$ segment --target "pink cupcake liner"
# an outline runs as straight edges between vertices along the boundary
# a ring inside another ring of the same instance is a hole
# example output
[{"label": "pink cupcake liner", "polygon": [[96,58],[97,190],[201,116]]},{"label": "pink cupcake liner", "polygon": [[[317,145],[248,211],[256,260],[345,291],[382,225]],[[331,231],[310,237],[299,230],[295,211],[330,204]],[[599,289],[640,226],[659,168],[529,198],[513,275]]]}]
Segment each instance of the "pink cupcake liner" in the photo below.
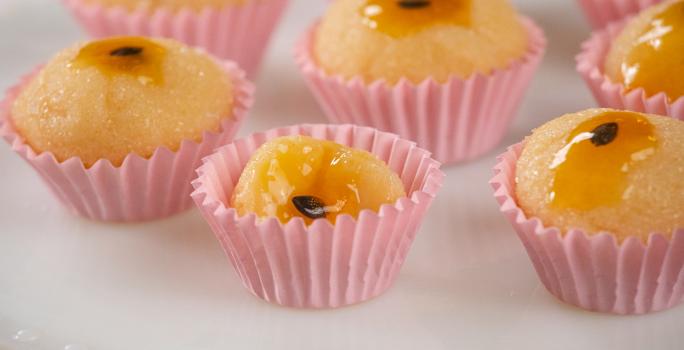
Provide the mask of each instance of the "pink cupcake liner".
[{"label": "pink cupcake liner", "polygon": [[672,103],[664,92],[649,97],[641,87],[627,92],[623,84],[613,82],[604,72],[604,64],[613,42],[619,35],[630,19],[626,19],[619,22],[611,23],[605,28],[592,34],[591,38],[583,43],[581,52],[577,57],[577,70],[584,79],[598,103],[601,107],[605,107],[668,116],[684,120],[684,98],[680,98]]},{"label": "pink cupcake liner", "polygon": [[[439,170],[440,164],[431,158],[428,152],[397,136],[370,128],[348,125],[300,125],[257,133],[221,148],[214,154],[206,158],[198,171],[199,176],[193,183],[195,190],[192,196],[217,237],[246,288],[255,295],[269,302],[291,307],[308,308],[334,308],[359,303],[380,295],[392,285],[398,274],[425,214],[442,184],[444,174]],[[275,218],[259,219],[253,214],[240,217],[234,208],[226,205],[231,199],[234,188],[252,154],[264,143],[274,138],[287,135],[306,135],[369,151],[384,161],[399,174],[409,194],[392,205],[383,205],[378,212],[363,210],[356,220],[348,215],[339,216],[335,225],[324,219],[315,220],[308,228],[301,218],[296,218],[283,225]]]},{"label": "pink cupcake liner", "polygon": [[206,8],[199,13],[188,8],[175,12],[164,9],[148,10],[142,7],[132,12],[122,7],[106,7],[81,0],[63,0],[64,4],[90,35],[98,38],[119,35],[134,35],[172,38],[192,46],[201,47],[218,57],[235,61],[252,77],[255,75],[271,36],[289,0],[252,1],[243,5],[227,5],[222,9]]},{"label": "pink cupcake liner", "polygon": [[611,22],[620,20],[635,14],[646,8],[659,3],[664,0],[578,0],[579,4],[583,10],[592,27],[596,29],[602,28]]},{"label": "pink cupcake liner", "polygon": [[417,85],[405,79],[392,86],[382,79],[367,85],[360,76],[349,80],[339,76],[331,76],[319,67],[312,56],[312,43],[317,25],[310,29],[296,47],[296,59],[309,86],[328,118],[334,123],[347,123],[370,126],[397,134],[404,138],[417,141],[418,145],[431,151],[436,159],[443,163],[454,163],[473,159],[488,152],[500,143],[515,115],[523,97],[543,56],[546,44],[543,32],[530,19],[522,18],[523,22],[529,33],[530,48],[524,57],[502,70],[496,70],[488,75],[476,74],[465,80],[454,77],[444,84],[428,79]]},{"label": "pink cupcake liner", "polygon": [[535,217],[528,218],[515,201],[515,179],[516,163],[523,149],[522,143],[511,147],[499,158],[499,162],[494,169],[496,174],[491,182],[502,211],[514,227],[523,243],[541,280],[549,292],[564,302],[592,311],[620,314],[641,314],[668,309],[680,303],[684,296],[684,229],[676,230],[670,240],[661,234],[653,233],[645,245],[636,235],[618,244],[616,237],[608,233],[588,234],[581,230],[572,230],[563,235],[558,228],[544,226],[540,219]]},{"label": "pink cupcake liner", "polygon": [[218,147],[232,140],[252,103],[253,85],[245,79],[245,73],[232,63],[224,63],[225,71],[232,77],[235,91],[235,103],[232,119],[226,118],[222,123],[220,132],[204,132],[200,143],[188,140],[183,141],[179,149],[175,152],[163,147],[158,148],[150,158],[146,159],[134,154],[127,156],[120,167],[113,166],[108,160],[100,160],[89,168],[85,168],[83,162],[75,157],[60,163],[51,152],[36,153],[22,138],[16,131],[11,121],[11,106],[23,88],[37,75],[38,71],[23,78],[19,84],[8,90],[6,97],[0,104],[0,135],[11,145],[12,149],[28,162],[39,174],[61,203],[75,214],[94,220],[124,222],[144,221],[166,217],[188,209],[192,206],[191,193],[191,183],[196,167],[200,165],[201,159]]}]

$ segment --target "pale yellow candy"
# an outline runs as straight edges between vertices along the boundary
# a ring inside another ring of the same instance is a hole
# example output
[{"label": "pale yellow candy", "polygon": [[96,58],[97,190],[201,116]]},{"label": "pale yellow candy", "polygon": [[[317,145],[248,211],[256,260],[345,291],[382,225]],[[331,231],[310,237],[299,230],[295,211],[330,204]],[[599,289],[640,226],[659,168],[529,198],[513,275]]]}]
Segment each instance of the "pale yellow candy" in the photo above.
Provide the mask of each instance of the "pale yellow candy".
[{"label": "pale yellow candy", "polygon": [[[528,47],[527,33],[518,15],[506,0],[432,0],[430,5],[421,8],[405,9],[397,7],[397,1],[383,0],[338,0],[333,2],[317,30],[313,45],[313,55],[318,65],[329,74],[340,75],[348,79],[360,75],[367,83],[381,78],[393,84],[404,77],[417,84],[430,76],[441,83],[452,76],[465,78],[477,72],[488,75],[493,69],[504,68],[524,55]],[[363,15],[378,12],[379,6],[394,6],[381,17]],[[454,16],[438,15],[449,11],[465,11],[465,14],[454,12]],[[456,7],[449,5],[454,1],[463,3]]]},{"label": "pale yellow candy", "polygon": [[[516,201],[528,216],[540,218],[545,225],[558,227],[564,232],[574,228],[582,229],[590,233],[608,232],[614,234],[620,241],[631,235],[636,235],[646,241],[650,233],[657,232],[669,236],[676,228],[684,228],[684,122],[672,118],[606,109],[591,109],[557,118],[536,129],[526,140],[525,146],[517,165],[516,182]],[[618,123],[617,133],[609,144],[598,146],[581,134],[591,136],[596,127],[612,122]]]},{"label": "pale yellow candy", "polygon": [[172,11],[177,11],[184,8],[188,8],[193,10],[198,11],[208,7],[213,8],[220,8],[226,5],[243,5],[250,2],[261,1],[270,1],[268,0],[86,0],[87,3],[98,4],[108,7],[121,6],[129,10],[144,9],[148,9],[152,10],[157,9],[166,9]]},{"label": "pale yellow candy", "polygon": [[[119,166],[130,152],[149,158],[160,145],[176,151],[183,140],[201,141],[204,131],[219,131],[222,120],[232,117],[233,99],[231,78],[216,61],[207,55],[171,40],[125,37],[104,40],[87,45],[79,44],[58,53],[23,90],[11,109],[14,124],[27,143],[37,152],[51,151],[59,161],[78,156],[88,168],[100,159],[107,159]],[[115,57],[108,54],[116,47],[144,47],[145,57]]]},{"label": "pale yellow candy", "polygon": [[311,210],[324,210],[320,215],[334,223],[338,215],[347,214],[357,217],[361,210],[367,209],[376,211],[384,204],[392,204],[407,194],[399,177],[382,161],[369,152],[351,148],[329,141],[324,141],[302,136],[291,136],[274,139],[261,146],[252,157],[242,173],[233,195],[232,204],[240,215],[254,213],[260,218],[275,217],[284,223],[295,217],[302,217],[308,224],[318,217],[299,210],[296,204],[297,198],[309,204],[304,198],[309,197],[316,198],[316,206],[310,207]]}]

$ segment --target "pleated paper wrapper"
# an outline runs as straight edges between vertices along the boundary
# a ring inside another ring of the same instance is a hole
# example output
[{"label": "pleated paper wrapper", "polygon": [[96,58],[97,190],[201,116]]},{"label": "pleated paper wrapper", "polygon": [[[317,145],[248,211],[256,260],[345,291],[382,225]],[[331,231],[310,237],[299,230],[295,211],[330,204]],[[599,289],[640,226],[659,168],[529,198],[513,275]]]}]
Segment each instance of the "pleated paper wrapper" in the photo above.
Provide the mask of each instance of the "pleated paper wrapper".
[{"label": "pleated paper wrapper", "polygon": [[436,159],[446,164],[471,160],[487,153],[500,143],[513,119],[545,51],[546,41],[542,30],[529,19],[523,18],[523,22],[529,34],[529,48],[524,57],[511,64],[508,68],[494,71],[488,75],[476,74],[465,80],[454,77],[444,84],[429,79],[417,85],[405,79],[392,86],[381,80],[368,84],[360,77],[350,79],[329,75],[317,65],[312,55],[312,42],[317,25],[310,29],[296,47],[296,60],[309,86],[329,120],[335,123],[346,123],[369,126],[397,134],[403,138],[416,141],[420,147],[430,150]]},{"label": "pleated paper wrapper", "polygon": [[[363,302],[381,294],[391,286],[397,277],[424,216],[441,186],[444,174],[439,170],[440,164],[431,158],[428,152],[392,134],[380,132],[371,128],[348,125],[299,125],[258,133],[221,148],[206,159],[198,171],[199,176],[193,183],[195,190],[192,196],[220,242],[246,288],[255,295],[271,303],[298,308],[335,308]],[[258,147],[269,140],[286,135],[305,135],[369,151],[387,163],[400,177],[409,195],[393,204],[383,205],[378,212],[363,210],[356,219],[348,215],[339,216],[334,225],[325,219],[318,219],[308,227],[300,217],[283,224],[275,218],[257,218],[253,213],[242,217],[229,205],[233,191],[246,164]]]},{"label": "pleated paper wrapper", "polygon": [[93,220],[123,222],[145,221],[162,218],[184,211],[192,207],[191,182],[203,157],[232,140],[252,104],[254,86],[245,79],[245,73],[232,63],[223,63],[227,74],[232,77],[235,94],[235,104],[232,117],[224,119],[219,132],[204,132],[201,143],[185,140],[176,152],[163,147],[158,148],[148,160],[132,153],[127,156],[121,166],[114,166],[107,160],[100,160],[87,169],[81,160],[75,157],[59,162],[51,152],[36,153],[14,129],[11,117],[12,104],[25,86],[38,74],[38,70],[22,79],[20,84],[10,89],[0,105],[0,135],[10,144],[11,148],[34,168],[61,203],[73,213]]},{"label": "pleated paper wrapper", "polygon": [[173,11],[162,8],[158,9],[148,9],[142,6],[132,12],[122,7],[108,7],[84,0],[61,0],[89,34],[97,38],[125,35],[133,35],[171,38],[185,43],[191,46],[201,47],[219,58],[235,61],[253,78],[256,73],[272,34],[289,0],[250,1],[241,5],[226,5],[221,8],[208,7],[198,12],[189,8]]},{"label": "pleated paper wrapper", "polygon": [[508,149],[499,159],[491,184],[495,190],[495,196],[502,211],[511,223],[525,247],[540,279],[548,291],[562,301],[590,311],[628,315],[641,314],[665,310],[681,303],[684,293],[684,229],[676,230],[671,237],[653,233],[645,244],[639,237],[633,236],[619,243],[614,235],[607,233],[590,234],[581,230],[572,230],[562,235],[558,228],[545,226],[539,218],[526,216],[515,200],[515,178],[516,164],[523,148],[523,144],[517,144]]},{"label": "pleated paper wrapper", "polygon": [[604,29],[594,32],[590,38],[582,44],[582,51],[577,57],[577,70],[583,78],[600,106],[605,107],[674,117],[684,121],[684,98],[680,98],[672,102],[663,92],[649,97],[642,87],[627,92],[623,84],[614,82],[604,73],[604,63],[614,40],[620,33],[627,23],[628,19],[618,22],[612,23]]},{"label": "pleated paper wrapper", "polygon": [[646,8],[659,3],[664,0],[577,0],[585,15],[593,28],[598,29],[603,28],[611,22],[615,22],[636,14]]}]

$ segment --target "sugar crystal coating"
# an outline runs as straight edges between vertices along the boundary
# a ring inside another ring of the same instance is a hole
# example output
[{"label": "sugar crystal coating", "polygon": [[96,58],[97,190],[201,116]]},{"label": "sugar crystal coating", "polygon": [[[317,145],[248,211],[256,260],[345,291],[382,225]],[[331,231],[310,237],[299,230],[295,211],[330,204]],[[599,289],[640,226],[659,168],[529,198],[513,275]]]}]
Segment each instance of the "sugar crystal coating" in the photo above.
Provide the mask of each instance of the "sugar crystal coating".
[{"label": "sugar crystal coating", "polygon": [[669,237],[675,229],[684,227],[684,169],[684,122],[666,117],[606,109],[591,109],[557,118],[536,129],[527,139],[516,169],[516,197],[518,204],[528,216],[540,218],[545,225],[559,227],[564,233],[576,227],[589,233],[610,232],[620,240],[634,235],[646,241],[650,233],[661,233]]},{"label": "sugar crystal coating", "polygon": [[502,69],[523,56],[528,47],[527,33],[516,12],[506,0],[433,0],[427,5],[414,8],[402,8],[398,1],[382,0],[337,0],[331,4],[329,9],[316,31],[311,51],[317,64],[329,74],[340,75],[347,79],[359,76],[367,82],[383,79],[390,83],[395,83],[404,77],[416,84],[430,77],[441,83],[452,77],[466,78],[474,73],[488,74],[495,69]]},{"label": "sugar crystal coating", "polygon": [[[129,153],[135,153],[143,157],[150,157],[158,147],[163,146],[176,151],[183,140],[201,141],[204,131],[219,131],[223,119],[232,117],[233,100],[231,79],[219,64],[209,56],[171,40],[130,37],[106,39],[95,43],[96,50],[90,52],[93,43],[80,44],[59,52],[23,90],[12,107],[12,118],[17,131],[36,152],[50,151],[61,161],[78,156],[88,168],[101,159],[107,159],[118,167]],[[143,47],[143,56],[120,57],[116,55],[99,57],[102,51],[96,47],[116,50],[111,41],[118,41],[119,47]]]}]

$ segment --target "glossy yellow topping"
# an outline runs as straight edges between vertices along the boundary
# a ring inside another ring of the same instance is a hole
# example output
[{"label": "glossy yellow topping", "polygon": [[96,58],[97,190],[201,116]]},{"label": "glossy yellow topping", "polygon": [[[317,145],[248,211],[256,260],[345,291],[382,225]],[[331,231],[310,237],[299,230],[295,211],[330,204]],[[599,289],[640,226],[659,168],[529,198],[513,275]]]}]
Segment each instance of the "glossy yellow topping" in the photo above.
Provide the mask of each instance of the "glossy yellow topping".
[{"label": "glossy yellow topping", "polygon": [[73,61],[74,67],[80,68],[95,67],[107,76],[123,75],[122,74],[134,76],[143,84],[151,83],[157,85],[163,84],[163,63],[167,54],[166,48],[148,39],[141,37],[116,37],[89,43],[83,47]]},{"label": "glossy yellow topping", "polygon": [[393,203],[406,195],[401,179],[385,163],[366,151],[354,149],[329,141],[324,141],[302,136],[294,136],[275,139],[261,146],[249,162],[243,172],[233,195],[232,204],[241,216],[254,212],[258,217],[277,217],[281,222],[285,223],[294,217],[302,217],[308,225],[317,218],[326,218],[334,223],[338,215],[347,214],[356,217],[362,209],[378,211],[381,205]]},{"label": "glossy yellow topping", "polygon": [[579,124],[570,134],[564,147],[557,152],[550,167],[556,172],[549,199],[554,207],[588,210],[601,206],[611,206],[619,204],[628,194],[624,193],[630,190],[627,179],[628,174],[633,168],[656,152],[657,142],[653,126],[645,117],[636,113],[620,111],[611,111],[596,116]]},{"label": "glossy yellow topping", "polygon": [[684,2],[678,1],[659,7],[658,11],[646,13],[650,16],[638,18],[622,34],[623,38],[618,38],[614,56],[607,62],[620,67],[611,68],[616,75],[615,79],[623,83],[627,90],[643,88],[649,97],[664,91],[670,100],[675,100],[684,95],[684,68]]},{"label": "glossy yellow topping", "polygon": [[367,26],[394,37],[399,37],[420,31],[431,26],[441,24],[463,26],[469,26],[471,22],[471,0],[367,0],[360,9],[360,14],[364,17],[364,22]]}]

